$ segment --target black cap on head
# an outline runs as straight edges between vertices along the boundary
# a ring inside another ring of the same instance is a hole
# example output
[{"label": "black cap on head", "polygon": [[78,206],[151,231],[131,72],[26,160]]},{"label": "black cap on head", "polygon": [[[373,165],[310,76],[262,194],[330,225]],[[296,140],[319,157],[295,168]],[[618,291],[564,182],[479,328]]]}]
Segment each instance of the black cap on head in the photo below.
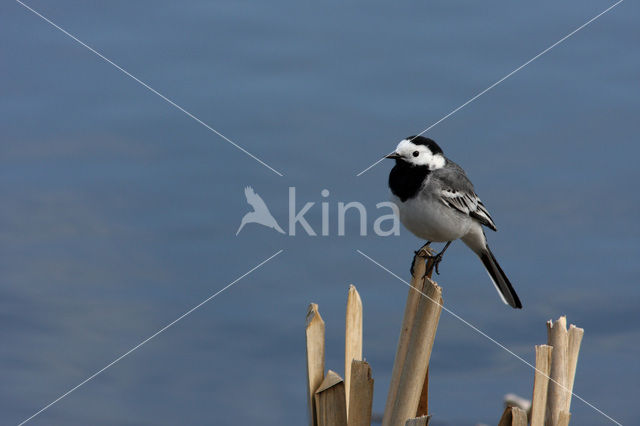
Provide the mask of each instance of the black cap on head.
[{"label": "black cap on head", "polygon": [[442,150],[436,142],[432,139],[421,136],[412,136],[405,138],[410,141],[416,145],[423,145],[428,147],[432,154],[443,154]]}]

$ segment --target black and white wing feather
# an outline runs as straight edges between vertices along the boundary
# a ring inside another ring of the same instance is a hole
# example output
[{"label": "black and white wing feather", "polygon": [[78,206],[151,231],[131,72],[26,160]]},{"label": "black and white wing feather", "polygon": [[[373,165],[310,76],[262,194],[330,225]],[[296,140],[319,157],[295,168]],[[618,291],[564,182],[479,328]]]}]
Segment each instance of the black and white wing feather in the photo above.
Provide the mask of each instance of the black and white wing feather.
[{"label": "black and white wing feather", "polygon": [[498,230],[489,213],[478,196],[474,193],[462,192],[451,189],[441,189],[440,196],[441,200],[444,204],[457,210],[474,218],[484,225],[495,231]]},{"label": "black and white wing feather", "polygon": [[497,228],[487,209],[483,204],[479,197],[475,194],[473,186],[462,169],[455,163],[449,162],[447,170],[440,169],[437,178],[440,184],[439,193],[440,200],[447,206],[455,209],[462,213],[472,217],[482,224],[497,232]]}]

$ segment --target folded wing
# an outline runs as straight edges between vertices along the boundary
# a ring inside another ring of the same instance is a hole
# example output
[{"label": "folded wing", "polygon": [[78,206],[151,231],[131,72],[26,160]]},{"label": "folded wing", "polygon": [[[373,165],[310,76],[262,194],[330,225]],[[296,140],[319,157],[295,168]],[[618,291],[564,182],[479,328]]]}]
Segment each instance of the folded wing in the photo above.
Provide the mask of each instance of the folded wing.
[{"label": "folded wing", "polygon": [[489,213],[477,195],[472,191],[461,190],[445,187],[440,190],[440,200],[446,205],[474,218],[484,225],[497,232],[497,228]]}]

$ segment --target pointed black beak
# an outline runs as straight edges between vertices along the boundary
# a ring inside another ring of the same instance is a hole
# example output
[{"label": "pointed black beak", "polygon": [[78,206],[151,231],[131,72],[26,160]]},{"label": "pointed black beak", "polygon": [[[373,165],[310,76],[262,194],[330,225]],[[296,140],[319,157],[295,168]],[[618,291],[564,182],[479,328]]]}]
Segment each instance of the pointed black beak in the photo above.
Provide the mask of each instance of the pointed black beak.
[{"label": "pointed black beak", "polygon": [[401,155],[396,152],[394,152],[391,154],[386,156],[385,158],[390,159],[397,159],[401,158]]}]

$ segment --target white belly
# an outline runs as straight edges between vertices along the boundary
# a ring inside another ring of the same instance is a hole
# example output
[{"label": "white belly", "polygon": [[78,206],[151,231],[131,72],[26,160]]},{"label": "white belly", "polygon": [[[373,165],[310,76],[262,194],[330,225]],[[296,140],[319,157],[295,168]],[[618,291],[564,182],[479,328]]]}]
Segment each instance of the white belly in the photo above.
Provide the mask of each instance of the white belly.
[{"label": "white belly", "polygon": [[470,217],[442,204],[441,202],[432,198],[419,197],[402,202],[398,197],[392,194],[392,201],[398,206],[401,223],[411,232],[418,237],[422,239],[434,242],[439,242],[452,241],[460,238],[468,233],[473,221]]}]

